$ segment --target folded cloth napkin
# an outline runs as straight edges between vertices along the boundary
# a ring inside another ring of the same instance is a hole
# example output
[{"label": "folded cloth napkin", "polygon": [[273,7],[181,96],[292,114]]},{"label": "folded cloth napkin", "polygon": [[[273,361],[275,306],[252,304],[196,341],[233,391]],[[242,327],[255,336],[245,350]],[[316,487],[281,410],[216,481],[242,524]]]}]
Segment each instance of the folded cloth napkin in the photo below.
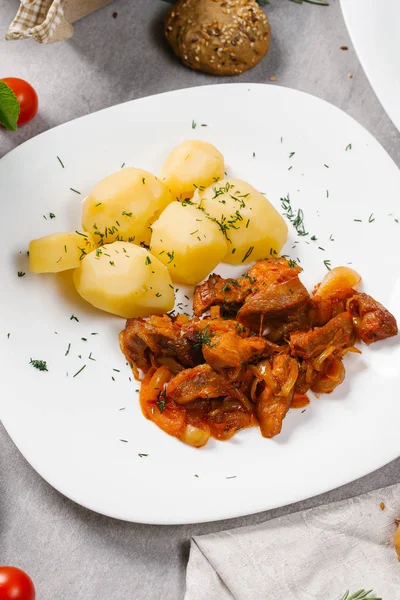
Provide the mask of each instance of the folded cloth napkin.
[{"label": "folded cloth napkin", "polygon": [[73,33],[72,23],[103,6],[110,3],[113,0],[22,0],[18,12],[7,33],[6,39],[13,40],[27,38],[31,38],[40,43],[51,43],[68,39]]},{"label": "folded cloth napkin", "polygon": [[385,600],[400,600],[400,564],[394,549],[393,539],[396,529],[395,520],[400,515],[400,483],[352,499],[300,512],[274,519],[260,525],[196,537],[191,540],[190,556],[187,571],[187,591],[184,600],[340,600],[348,589],[352,593],[362,589],[373,589],[376,597]]}]

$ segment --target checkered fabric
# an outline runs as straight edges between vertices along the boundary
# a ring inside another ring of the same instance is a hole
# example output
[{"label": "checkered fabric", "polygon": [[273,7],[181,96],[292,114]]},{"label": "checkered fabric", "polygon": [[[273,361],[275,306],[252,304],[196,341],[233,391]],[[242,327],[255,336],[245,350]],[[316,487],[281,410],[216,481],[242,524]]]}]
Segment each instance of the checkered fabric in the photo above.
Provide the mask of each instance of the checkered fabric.
[{"label": "checkered fabric", "polygon": [[72,36],[73,28],[71,24],[66,20],[64,10],[65,0],[22,0],[19,10],[8,31],[5,39],[12,40],[27,38],[32,38],[40,43],[51,43],[67,39]]}]

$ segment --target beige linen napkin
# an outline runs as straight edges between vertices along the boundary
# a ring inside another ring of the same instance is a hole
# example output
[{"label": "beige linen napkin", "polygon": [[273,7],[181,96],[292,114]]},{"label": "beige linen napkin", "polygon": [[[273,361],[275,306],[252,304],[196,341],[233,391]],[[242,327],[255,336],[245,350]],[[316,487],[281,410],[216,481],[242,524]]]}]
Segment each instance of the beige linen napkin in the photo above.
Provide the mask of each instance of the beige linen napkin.
[{"label": "beige linen napkin", "polygon": [[[396,528],[393,520],[400,515],[400,483],[352,499],[274,519],[260,525],[192,538],[187,571],[187,600],[340,600],[347,589],[353,593],[362,588],[374,590],[376,596],[385,600],[400,600],[400,564],[394,549],[393,539]],[[385,506],[383,510],[380,506],[381,501]]]},{"label": "beige linen napkin", "polygon": [[27,38],[31,38],[40,43],[51,43],[68,39],[73,33],[72,23],[103,6],[110,3],[113,0],[22,0],[18,12],[7,33],[6,39],[13,40]]}]

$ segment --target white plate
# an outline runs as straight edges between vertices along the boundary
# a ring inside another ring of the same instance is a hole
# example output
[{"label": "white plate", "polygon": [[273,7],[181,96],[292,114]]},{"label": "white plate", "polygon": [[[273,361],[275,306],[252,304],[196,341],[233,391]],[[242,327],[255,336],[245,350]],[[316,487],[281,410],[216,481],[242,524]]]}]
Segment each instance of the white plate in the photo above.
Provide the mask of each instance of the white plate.
[{"label": "white plate", "polygon": [[[98,180],[126,163],[157,172],[171,148],[188,137],[209,140],[224,152],[230,174],[244,178],[267,194],[276,207],[289,191],[293,207],[303,209],[308,237],[298,237],[292,226],[285,252],[300,260],[305,270],[303,280],[310,287],[325,275],[324,259],[335,265],[350,263],[364,275],[365,289],[400,316],[399,206],[400,173],[390,158],[366,130],[338,109],[314,97],[285,88],[259,85],[237,84],[196,88],[159,95],[107,109],[55,128],[22,145],[0,161],[2,244],[0,267],[2,286],[1,335],[2,375],[0,379],[1,415],[6,429],[26,459],[53,486],[74,501],[103,514],[132,521],[167,524],[209,521],[253,513],[303,499],[346,483],[383,465],[399,455],[400,385],[400,347],[397,339],[363,348],[363,355],[346,358],[347,378],[334,394],[315,400],[305,412],[292,410],[285,420],[282,434],[273,440],[264,440],[256,429],[244,431],[225,443],[210,442],[205,449],[195,450],[166,435],[142,416],[135,391],[139,385],[129,381],[130,372],[118,347],[118,334],[125,322],[91,308],[81,300],[64,277],[30,275],[25,254],[30,238],[79,227],[81,200]],[[39,372],[29,364],[29,358],[47,360],[49,372]],[[74,379],[73,375],[85,364],[86,368]],[[20,279],[16,271],[27,272]]]},{"label": "white plate", "polygon": [[341,0],[342,12],[358,56],[369,80],[382,105],[397,128],[400,132],[400,4],[398,0],[387,0],[379,3],[374,0]]}]

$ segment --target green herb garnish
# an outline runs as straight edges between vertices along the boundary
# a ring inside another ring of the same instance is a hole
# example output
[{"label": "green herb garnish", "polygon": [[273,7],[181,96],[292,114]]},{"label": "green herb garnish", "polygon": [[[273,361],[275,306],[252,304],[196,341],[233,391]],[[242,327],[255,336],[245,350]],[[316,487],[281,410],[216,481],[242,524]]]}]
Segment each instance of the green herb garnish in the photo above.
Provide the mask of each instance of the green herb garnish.
[{"label": "green herb garnish", "polygon": [[30,359],[30,363],[32,366],[40,371],[48,371],[47,364],[47,362],[42,360],[32,359]]},{"label": "green herb garnish", "polygon": [[198,343],[194,345],[196,347],[200,347],[204,345],[211,347],[215,347],[216,346],[211,343],[211,337],[209,331],[209,325],[207,325],[201,330],[197,333],[197,337]]},{"label": "green herb garnish", "polygon": [[341,600],[382,600],[382,598],[378,598],[369,596],[370,593],[372,593],[372,589],[367,591],[363,589],[356,592],[350,596],[350,592],[346,591]]},{"label": "green herb garnish", "polygon": [[166,405],[166,390],[164,389],[158,394],[158,398],[156,402],[156,404],[161,414],[165,409]]},{"label": "green herb garnish", "polygon": [[244,262],[249,258],[252,253],[254,249],[254,246],[250,246],[243,258],[241,262],[243,263]]},{"label": "green herb garnish", "polygon": [[76,372],[73,376],[73,378],[74,378],[80,374],[86,367],[86,364],[82,366],[81,369]]},{"label": "green herb garnish", "polygon": [[7,129],[13,131],[17,131],[17,123],[20,112],[20,105],[14,91],[4,82],[0,80],[0,123]]},{"label": "green herb garnish", "polygon": [[283,213],[292,224],[296,230],[299,236],[305,236],[309,233],[305,231],[304,222],[304,214],[302,209],[298,209],[296,213],[292,208],[289,193],[287,196],[280,199],[282,208],[287,212]]}]

